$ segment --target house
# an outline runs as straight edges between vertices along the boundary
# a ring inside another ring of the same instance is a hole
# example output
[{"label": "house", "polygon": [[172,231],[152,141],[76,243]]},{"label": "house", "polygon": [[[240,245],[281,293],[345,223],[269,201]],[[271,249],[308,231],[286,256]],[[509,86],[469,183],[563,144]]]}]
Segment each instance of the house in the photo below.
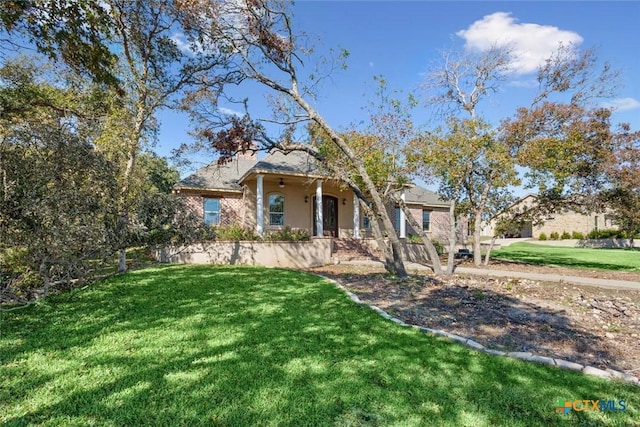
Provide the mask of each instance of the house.
[{"label": "house", "polygon": [[[239,154],[229,162],[224,164],[212,163],[174,185],[174,193],[187,199],[188,205],[202,217],[205,224],[213,226],[222,226],[235,223],[252,228],[260,235],[286,227],[305,229],[313,236],[329,236],[343,239],[348,238],[363,239],[372,238],[370,219],[362,213],[357,199],[351,190],[328,172],[311,156],[302,152],[290,152],[272,151],[260,160],[252,153]],[[407,187],[401,194],[413,215],[426,232],[433,238],[445,241],[448,234],[448,202],[441,200],[437,194],[418,186]],[[398,206],[389,206],[389,213],[402,239],[417,233],[407,222]]]},{"label": "house", "polygon": [[[609,215],[605,212],[597,212],[583,213],[565,209],[547,215],[539,221],[535,221],[530,220],[524,223],[523,227],[518,230],[513,230],[508,233],[509,237],[534,238],[538,239],[542,233],[548,237],[553,233],[560,235],[566,232],[570,234],[579,233],[586,237],[592,230],[617,229],[617,226],[611,215]],[[522,213],[536,206],[537,200],[536,194],[528,194],[514,203],[505,210],[506,213]],[[505,214],[496,215],[483,229],[482,235],[493,237],[497,221]]]}]

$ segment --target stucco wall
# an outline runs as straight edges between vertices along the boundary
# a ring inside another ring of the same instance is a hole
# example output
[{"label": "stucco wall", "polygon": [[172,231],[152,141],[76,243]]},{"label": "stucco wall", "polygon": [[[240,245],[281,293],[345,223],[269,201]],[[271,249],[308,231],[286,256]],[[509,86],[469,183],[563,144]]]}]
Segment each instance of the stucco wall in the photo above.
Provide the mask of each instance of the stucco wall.
[{"label": "stucco wall", "polygon": [[184,247],[171,247],[156,249],[153,256],[160,262],[206,264],[243,265],[254,265],[290,268],[307,268],[325,265],[331,263],[331,238],[315,238],[307,242],[257,242],[251,241],[229,242],[214,242],[195,244]]}]

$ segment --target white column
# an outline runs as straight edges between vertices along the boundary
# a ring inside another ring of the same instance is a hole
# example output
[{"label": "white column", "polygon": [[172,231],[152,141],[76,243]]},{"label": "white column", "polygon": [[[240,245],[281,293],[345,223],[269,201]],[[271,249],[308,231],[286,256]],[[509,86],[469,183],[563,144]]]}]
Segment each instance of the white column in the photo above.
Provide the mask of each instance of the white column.
[{"label": "white column", "polygon": [[257,175],[257,180],[256,203],[256,231],[259,236],[263,236],[264,226],[264,214],[263,191],[263,175]]},{"label": "white column", "polygon": [[[406,219],[405,214],[403,209],[401,207],[400,212],[400,238],[406,238]],[[401,194],[401,199],[404,203],[405,199],[405,191],[403,190]]]},{"label": "white column", "polygon": [[316,183],[316,219],[315,217],[316,224],[316,237],[323,237],[323,214],[322,191],[322,181],[318,180]]},{"label": "white column", "polygon": [[353,237],[357,239],[361,239],[360,230],[360,206],[358,197],[354,193],[353,200],[353,211],[354,209],[353,218]]}]

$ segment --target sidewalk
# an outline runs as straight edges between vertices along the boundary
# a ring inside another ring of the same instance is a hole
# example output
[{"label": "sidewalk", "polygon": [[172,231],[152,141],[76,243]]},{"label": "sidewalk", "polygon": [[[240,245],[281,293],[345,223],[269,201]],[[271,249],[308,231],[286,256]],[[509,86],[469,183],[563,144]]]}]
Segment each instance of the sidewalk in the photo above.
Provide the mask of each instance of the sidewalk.
[{"label": "sidewalk", "polygon": [[[621,289],[640,290],[640,282],[606,279],[594,278],[556,274],[531,273],[506,270],[498,270],[464,267],[457,267],[454,272],[456,274],[463,274],[498,277],[518,278],[539,281],[563,283],[592,286],[613,289]],[[432,271],[429,268],[421,264],[406,262],[406,267],[409,272],[416,271]],[[382,266],[382,263],[378,261],[343,261],[344,264]]]}]

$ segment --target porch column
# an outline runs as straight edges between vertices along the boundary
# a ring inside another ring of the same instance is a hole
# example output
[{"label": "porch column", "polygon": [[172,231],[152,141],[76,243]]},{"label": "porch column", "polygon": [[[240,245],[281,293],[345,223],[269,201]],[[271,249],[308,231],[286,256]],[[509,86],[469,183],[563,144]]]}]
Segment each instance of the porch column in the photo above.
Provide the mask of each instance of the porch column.
[{"label": "porch column", "polygon": [[322,191],[322,180],[318,180],[316,183],[316,219],[315,217],[316,225],[316,237],[323,237],[323,214]]},{"label": "porch column", "polygon": [[[406,219],[405,214],[403,209],[401,207],[400,212],[400,238],[406,238]],[[404,203],[405,199],[405,191],[403,190],[401,194],[401,199]]]},{"label": "porch column", "polygon": [[354,211],[353,216],[353,237],[357,239],[361,239],[360,230],[360,207],[359,209],[360,204],[357,195],[354,194],[353,199],[353,207]]},{"label": "porch column", "polygon": [[263,236],[264,226],[264,215],[263,192],[263,175],[257,175],[257,180],[256,203],[256,232],[259,236]]}]

